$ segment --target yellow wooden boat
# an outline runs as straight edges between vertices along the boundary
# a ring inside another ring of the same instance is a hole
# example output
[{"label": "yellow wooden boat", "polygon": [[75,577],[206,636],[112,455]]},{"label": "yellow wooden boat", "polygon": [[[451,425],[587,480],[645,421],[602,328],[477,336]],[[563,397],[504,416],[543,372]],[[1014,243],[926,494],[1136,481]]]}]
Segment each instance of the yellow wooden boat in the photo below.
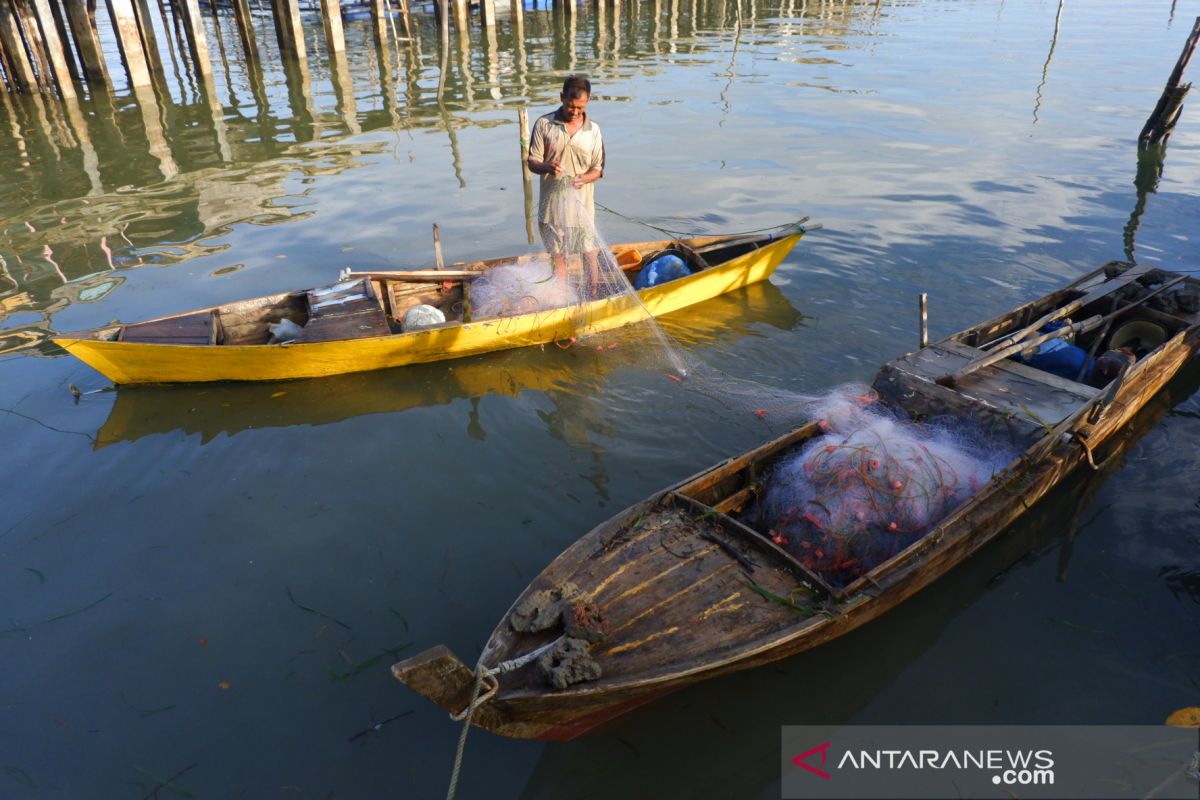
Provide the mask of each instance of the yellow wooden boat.
[{"label": "yellow wooden boat", "polygon": [[[604,332],[677,310],[768,278],[805,232],[803,221],[772,232],[620,244],[611,247],[615,260],[631,283],[644,264],[666,251],[680,255],[693,270],[691,275],[643,290],[569,306],[488,318],[472,317],[470,295],[472,281],[487,270],[547,257],[528,255],[461,264],[445,270],[347,273],[343,282],[329,287],[283,293],[130,324],[56,337],[53,341],[118,384],[276,380],[325,376],[463,357],[487,352],[567,340],[583,334]],[[446,323],[409,332],[399,332],[404,313],[416,304],[434,305],[445,313]],[[286,318],[301,327],[293,341],[272,344],[269,326]]]}]

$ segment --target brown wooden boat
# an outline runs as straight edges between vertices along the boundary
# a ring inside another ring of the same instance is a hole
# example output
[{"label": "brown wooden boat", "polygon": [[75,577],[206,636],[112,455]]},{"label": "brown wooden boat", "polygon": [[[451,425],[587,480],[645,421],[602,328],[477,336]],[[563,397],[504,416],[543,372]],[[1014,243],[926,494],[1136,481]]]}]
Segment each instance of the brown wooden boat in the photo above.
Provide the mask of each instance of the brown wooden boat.
[{"label": "brown wooden boat", "polygon": [[[913,419],[954,418],[990,429],[1019,455],[974,494],[906,548],[842,586],[810,568],[751,525],[743,509],[752,506],[772,465],[823,432],[818,423],[808,424],[762,446],[714,466],[621,512],[577,541],[531,582],[492,634],[474,671],[441,645],[393,666],[396,678],[456,715],[469,709],[471,723],[504,736],[565,741],[660,695],[716,676],[769,663],[834,639],[884,613],[937,579],[997,535],[1080,464],[1101,465],[1118,433],[1200,347],[1200,315],[1194,309],[1200,281],[1115,261],[1042,298],[884,365],[873,384],[882,404]],[[1159,332],[1158,341],[1147,337],[1138,359],[1099,388],[1060,377],[1006,357],[1046,339],[1046,323],[1071,317],[1078,347],[1101,353],[1132,323]]]}]

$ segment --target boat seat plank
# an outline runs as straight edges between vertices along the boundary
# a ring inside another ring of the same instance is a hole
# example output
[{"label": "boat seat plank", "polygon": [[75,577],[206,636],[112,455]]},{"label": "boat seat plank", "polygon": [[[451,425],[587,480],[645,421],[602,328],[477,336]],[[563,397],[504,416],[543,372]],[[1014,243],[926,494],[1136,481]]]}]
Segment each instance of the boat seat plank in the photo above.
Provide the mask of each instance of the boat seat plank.
[{"label": "boat seat plank", "polygon": [[[964,396],[987,404],[1021,418],[1031,418],[1039,424],[1052,425],[1062,420],[1096,396],[1096,390],[1009,360],[978,370],[963,377],[957,391]],[[962,345],[951,348],[939,343],[893,361],[892,366],[901,372],[928,382],[935,382],[939,376],[956,372],[976,358],[985,355],[984,351]]]},{"label": "boat seat plank", "polygon": [[384,311],[375,304],[374,307],[361,310],[355,313],[345,313],[311,318],[294,340],[297,343],[305,343],[384,336],[392,332]]},{"label": "boat seat plank", "polygon": [[199,311],[190,314],[122,326],[118,333],[117,341],[144,343],[196,345],[212,345],[217,343],[219,323],[214,311]]}]

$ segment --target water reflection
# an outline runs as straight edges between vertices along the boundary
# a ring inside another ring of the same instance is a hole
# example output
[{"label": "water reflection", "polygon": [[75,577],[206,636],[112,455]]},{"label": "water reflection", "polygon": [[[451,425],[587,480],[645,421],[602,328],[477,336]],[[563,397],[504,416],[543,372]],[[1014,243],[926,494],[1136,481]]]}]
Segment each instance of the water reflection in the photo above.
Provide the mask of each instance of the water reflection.
[{"label": "water reflection", "polygon": [[[546,392],[554,407],[552,411],[539,412],[553,436],[600,459],[604,450],[592,441],[591,434],[606,435],[607,426],[592,399],[613,369],[639,364],[639,355],[623,350],[599,352],[580,346],[568,350],[525,348],[444,364],[417,365],[396,369],[311,380],[252,384],[227,383],[197,386],[119,388],[107,419],[96,435],[95,448],[178,430],[188,435],[199,434],[201,446],[222,434],[232,436],[247,430],[302,425],[322,425],[369,414],[393,413],[415,408],[450,404],[457,400],[498,396],[515,397],[526,392]],[[801,323],[802,316],[774,285],[762,282],[663,318],[664,328],[686,343],[711,345],[754,334],[759,325],[789,330]],[[463,425],[473,439],[487,438],[474,403]]]}]

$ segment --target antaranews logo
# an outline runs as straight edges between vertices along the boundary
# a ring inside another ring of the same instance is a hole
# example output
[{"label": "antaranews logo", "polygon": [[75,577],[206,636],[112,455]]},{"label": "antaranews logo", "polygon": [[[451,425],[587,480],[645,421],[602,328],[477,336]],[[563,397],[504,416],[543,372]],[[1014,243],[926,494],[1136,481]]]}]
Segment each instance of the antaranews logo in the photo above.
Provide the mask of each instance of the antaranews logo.
[{"label": "antaranews logo", "polygon": [[[992,773],[991,782],[996,785],[1045,786],[1054,784],[1054,760],[1052,751],[1046,749],[1032,750],[903,749],[847,750],[842,753],[835,766],[835,770],[876,771],[930,770],[984,770]],[[826,741],[791,758],[793,764],[825,780],[833,779],[831,773],[812,765],[809,760],[819,755],[821,768],[827,763],[832,741]]]}]

